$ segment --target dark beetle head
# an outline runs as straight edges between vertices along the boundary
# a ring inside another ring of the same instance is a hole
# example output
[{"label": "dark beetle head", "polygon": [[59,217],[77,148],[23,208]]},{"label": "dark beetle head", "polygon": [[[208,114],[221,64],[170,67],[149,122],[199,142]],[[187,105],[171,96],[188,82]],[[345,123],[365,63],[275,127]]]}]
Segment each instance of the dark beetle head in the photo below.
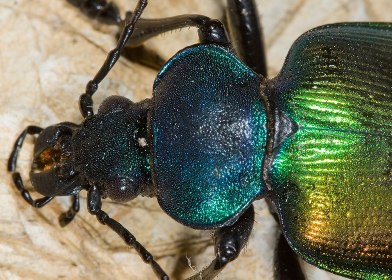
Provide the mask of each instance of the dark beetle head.
[{"label": "dark beetle head", "polygon": [[47,196],[70,195],[78,193],[82,189],[83,183],[81,178],[74,168],[72,153],[72,136],[74,132],[79,126],[72,123],[65,122],[50,126],[41,131],[37,138],[34,149],[34,157],[30,175],[30,180],[36,191],[43,195]]},{"label": "dark beetle head", "polygon": [[149,106],[148,101],[135,103],[123,97],[117,96],[111,96],[102,102],[97,113],[84,121],[73,137],[73,153],[75,169],[80,172],[89,184],[98,186],[102,190],[102,195],[116,201],[127,201],[132,199],[140,194],[145,195],[150,195],[149,188],[151,184],[151,180],[149,160],[149,146],[147,142],[147,114]]}]

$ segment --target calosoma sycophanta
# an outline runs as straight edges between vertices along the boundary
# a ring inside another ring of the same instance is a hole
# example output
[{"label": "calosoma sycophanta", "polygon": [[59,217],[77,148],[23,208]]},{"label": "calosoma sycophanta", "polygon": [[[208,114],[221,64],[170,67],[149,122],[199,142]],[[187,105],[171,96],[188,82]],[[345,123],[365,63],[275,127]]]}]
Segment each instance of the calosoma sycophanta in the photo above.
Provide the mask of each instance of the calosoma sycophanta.
[{"label": "calosoma sycophanta", "polygon": [[[342,142],[340,138],[339,140],[336,136],[331,136],[330,133],[333,134],[334,130],[332,129],[330,130],[333,132],[328,132],[328,135],[324,138],[323,136],[322,140],[325,141],[326,138],[327,140],[327,142],[324,142],[324,144],[328,146],[327,144],[336,145],[334,144],[339,145],[340,142]],[[337,62],[333,60],[331,61],[327,61],[331,63],[327,65],[329,66],[327,75],[328,74],[334,74],[333,69],[336,68],[339,70],[344,69],[342,70],[346,70],[345,68],[340,65],[336,65],[340,62],[338,60]],[[306,127],[310,124],[309,128],[310,127],[313,128],[315,127],[315,123],[310,123],[306,122],[313,119],[314,121],[315,117],[313,116],[309,116],[309,118],[307,120],[306,114],[301,114],[301,116],[300,117],[304,116],[304,119],[302,120],[303,121],[302,126],[300,124],[300,126],[296,132],[296,133],[301,130],[299,128],[304,127]],[[303,93],[305,92],[311,94],[311,91],[320,89],[322,92],[323,94],[325,90],[326,89],[321,87],[323,86],[312,84],[311,83],[312,87],[306,88],[302,91],[299,93]],[[311,104],[310,103],[310,107],[315,107],[320,109],[320,111],[326,111],[331,110],[331,116],[329,115],[327,116],[332,117],[337,117],[332,114],[337,114],[336,110],[335,109],[327,108],[322,108],[315,102]],[[281,75],[277,77],[279,77],[283,79],[284,80],[281,80],[276,83],[278,86],[287,87],[290,89],[290,83],[289,85],[285,84],[285,82],[290,81],[291,75],[289,79],[286,76],[282,75]],[[281,178],[279,177],[283,175],[279,172],[282,170],[281,168],[276,170],[276,173],[275,173],[271,176],[272,180],[282,180],[286,179],[287,181],[287,178]],[[324,48],[325,53],[323,53],[320,55],[323,59],[327,60],[332,58],[330,57],[334,58],[334,56],[330,53],[328,48],[326,48],[325,50]],[[304,141],[300,144],[304,145],[309,143],[311,145],[315,145],[317,144],[311,142],[315,140],[313,139],[318,139],[322,138],[318,135],[314,135],[311,137],[312,141],[310,141],[310,143],[306,141],[305,140],[308,140],[305,134],[305,138],[303,139]],[[295,178],[295,174],[296,175],[301,173],[297,173],[301,166],[291,166],[292,170],[289,169],[290,172],[292,172],[292,174],[291,178]],[[286,116],[282,115],[280,120],[282,125],[290,123],[290,119],[285,117]],[[345,119],[341,116],[337,116],[339,120],[331,120],[327,123],[329,124],[334,122],[333,121],[340,123],[345,122]],[[341,219],[341,214],[338,214],[338,212],[328,211],[327,211],[328,213],[327,217],[328,216],[338,215]],[[355,248],[352,250],[359,250],[364,249],[366,252],[361,252],[364,254],[368,254],[367,251],[370,249],[368,248],[361,248],[361,246],[358,247],[360,248]],[[290,133],[293,133],[294,129],[291,128],[291,129],[284,131],[287,134],[282,137],[292,134]],[[341,31],[343,29],[350,29],[350,26],[345,26],[347,27],[341,26],[339,26],[339,30]],[[285,158],[280,161],[280,159],[275,159],[274,157],[274,160],[276,163],[277,164],[281,162],[285,162]],[[297,221],[298,218],[291,218],[289,219],[290,221],[294,220],[296,222],[293,224],[299,225],[299,223]],[[278,200],[279,198],[281,199],[287,194],[285,189],[284,191],[286,193],[280,195],[278,195]],[[196,50],[197,54],[200,55],[200,52],[203,53],[203,49],[201,48]],[[352,215],[354,213],[350,213],[350,211],[342,210],[347,212],[345,212],[348,216],[348,218],[350,218],[349,216]],[[289,188],[288,193],[293,192],[294,192],[296,186],[295,186],[290,189]],[[300,63],[302,58],[303,59],[306,60],[306,58],[304,58],[300,57],[300,58],[294,61]],[[310,72],[315,71],[315,68],[312,66],[309,67]],[[303,85],[302,83],[303,81],[299,79],[300,80],[295,80],[294,78],[294,81],[299,83],[302,85]],[[340,198],[331,198],[333,199],[333,203],[337,203],[336,200],[342,199]],[[355,141],[353,142],[348,143],[349,146],[346,147],[351,147],[351,145],[352,143],[357,144]],[[293,152],[297,146],[295,146],[296,145],[295,143],[294,148],[290,147],[290,148]],[[276,185],[285,185],[281,182],[277,182]],[[300,184],[308,184],[308,182],[301,181]],[[334,103],[339,104],[345,103],[343,102],[342,102],[337,101]],[[381,145],[383,141],[377,141],[377,144]],[[386,169],[385,172],[386,175],[384,176],[388,176],[388,169]],[[334,31],[333,34],[338,35],[339,35],[339,32]],[[295,106],[302,106],[305,104],[295,104]],[[386,71],[388,71],[388,67],[386,67],[382,68]],[[369,106],[373,109],[377,108],[377,106]],[[293,112],[296,111],[289,108],[285,110],[291,111],[289,110],[292,110]],[[307,164],[309,164],[304,160],[299,162],[299,163],[303,162]],[[331,29],[326,28],[327,34]],[[301,120],[296,121],[298,122],[294,122],[297,124],[301,122],[302,121]],[[376,154],[375,152],[369,153],[374,156]],[[328,161],[328,160],[321,159],[321,161],[329,162]],[[303,131],[306,135],[306,129],[303,129],[302,133]],[[327,149],[329,147],[323,146],[323,149]],[[387,154],[386,158],[388,161],[389,154]],[[304,83],[304,85],[309,86],[309,84],[308,83]],[[229,138],[231,139],[238,135],[232,135],[233,137]],[[213,48],[212,48],[208,50],[211,51],[209,50],[213,51],[215,49]],[[367,114],[368,117],[369,113],[369,112],[362,112]],[[164,151],[167,149],[165,148],[159,150]],[[385,177],[379,177],[380,181],[381,180]],[[45,167],[50,167],[49,165],[45,164]],[[388,185],[388,181],[386,181],[387,186],[391,186],[390,185],[390,184]],[[269,178],[268,178],[263,181],[267,182]],[[317,153],[322,155],[324,154],[319,152],[321,151],[317,151],[320,153]],[[197,225],[193,224],[192,225],[192,226],[197,227]],[[320,224],[318,220],[316,220],[318,225],[319,224]],[[219,52],[219,48],[215,50],[217,50],[218,54]],[[280,139],[279,137],[281,136],[280,133],[278,138],[275,139]],[[333,141],[338,141],[338,144],[337,144]],[[282,101],[282,104],[285,105],[284,101]],[[312,149],[316,149],[318,148],[316,145],[316,148],[311,148]],[[382,204],[381,202],[381,207],[386,204]],[[305,48],[309,46],[305,44]],[[308,65],[311,63],[307,63],[304,65]],[[217,65],[217,69],[219,69],[219,65]],[[233,68],[237,67],[235,66],[237,65],[233,65]],[[102,112],[105,112],[104,108],[103,110],[102,108]],[[388,199],[388,195],[384,198]],[[325,203],[324,206],[327,205],[328,205],[328,203]],[[299,210],[299,206],[295,209]],[[283,223],[284,226],[286,224],[287,227],[287,223]],[[367,117],[367,120],[372,118]],[[347,178],[342,178],[343,181],[343,179],[347,180]],[[286,182],[285,180],[285,184],[290,185]],[[174,64],[175,60],[174,60],[170,62],[173,62]],[[179,76],[176,76],[172,78],[176,78]],[[212,102],[212,101],[208,103],[209,104],[213,103]],[[388,118],[389,115],[387,114],[386,117]],[[375,145],[373,146],[377,148],[377,145]],[[349,157],[351,158],[354,156],[352,155]],[[378,162],[382,165],[384,163]],[[348,179],[348,181],[350,184],[350,179]],[[338,180],[333,180],[335,182],[340,180]],[[356,63],[355,59],[352,60]],[[161,164],[157,167],[160,168]],[[376,171],[378,170],[377,167],[373,167],[377,169]],[[347,185],[346,183],[345,186],[349,186],[349,184]],[[189,55],[185,52],[183,52],[187,55]],[[361,57],[367,57],[362,55]],[[186,60],[183,60],[183,62],[186,62]],[[213,75],[214,78],[217,75]],[[348,133],[350,131],[346,131],[348,135]],[[328,142],[329,139],[332,142]],[[280,141],[274,141],[277,143]],[[339,152],[333,152],[335,154]],[[346,168],[348,167],[344,166],[342,167]],[[316,186],[310,186],[313,188]],[[175,213],[171,215],[174,215],[178,212]],[[186,223],[187,222],[181,221],[184,223]],[[389,224],[384,224],[384,226],[387,225]],[[161,73],[166,73],[165,71]],[[309,75],[311,78],[311,73]],[[304,97],[299,97],[300,99]],[[323,100],[323,104],[325,100],[326,99]],[[317,109],[311,108],[312,109],[316,110]],[[176,120],[174,122],[176,125]],[[350,141],[352,140],[354,140],[350,138]],[[278,155],[283,155],[278,153]],[[315,211],[317,215],[317,213],[319,212]],[[309,59],[306,61],[309,62]],[[316,112],[314,111],[309,111],[312,112]],[[365,126],[360,126],[363,127],[367,127]],[[309,129],[310,132],[312,129]],[[313,130],[317,130],[318,129],[313,129]],[[190,55],[192,56],[192,52]],[[354,66],[354,70],[356,69]],[[169,73],[170,75],[170,72],[167,72],[167,73]],[[326,80],[324,78],[324,80],[322,82]],[[276,96],[280,96],[279,94]],[[290,98],[293,96],[289,96]],[[279,103],[280,99],[277,103]],[[207,130],[209,133],[208,129],[207,127]],[[297,135],[299,134],[295,134],[293,135]],[[381,139],[382,140],[383,140],[382,136]],[[361,174],[364,172],[362,171],[360,172],[362,172]],[[247,180],[246,178],[243,180]],[[378,205],[377,203],[374,205]],[[373,229],[374,230],[375,230],[374,226]],[[176,71],[179,72],[180,74],[180,71]],[[387,105],[388,107],[388,103],[387,102]],[[160,120],[161,118],[157,119]],[[308,202],[311,201],[310,199]],[[388,261],[387,257],[386,260]],[[347,39],[348,38],[344,39],[347,40]],[[375,44],[374,41],[373,44]],[[229,64],[231,63],[229,62],[228,62]],[[294,71],[293,71],[291,72],[296,72]],[[283,74],[285,73],[283,72],[282,72]],[[294,77],[296,77],[295,74]],[[339,77],[341,77],[340,74]],[[340,87],[342,86],[340,85],[339,85]],[[284,99],[283,96],[282,99]],[[249,99],[246,100],[249,101]],[[198,126],[201,127],[201,125]],[[370,135],[372,135],[371,132]],[[175,135],[173,136],[178,136],[176,135]],[[387,138],[386,138],[387,140],[389,139]],[[303,149],[302,146],[301,149]],[[308,149],[309,151],[310,149],[310,148]],[[50,155],[51,157],[53,156],[51,155]],[[388,168],[388,166],[385,167]],[[186,169],[186,167],[183,168]],[[358,170],[360,170],[359,167]],[[295,172],[293,171],[294,169],[295,171]],[[169,176],[170,178],[172,177],[170,176]],[[389,178],[387,177],[386,177],[384,178]],[[294,195],[296,195],[295,192]],[[362,205],[361,203],[360,207]],[[302,206],[300,207],[305,207],[303,206]],[[383,217],[382,214],[381,217]],[[387,218],[389,217],[387,216],[386,216]],[[387,248],[386,248],[387,250],[389,249]],[[330,264],[330,262],[327,263]],[[382,57],[382,52],[381,55]],[[357,58],[355,57],[354,57],[353,58]],[[341,66],[339,67],[336,66]],[[291,68],[290,71],[292,70]],[[293,92],[295,91],[294,89]],[[356,146],[355,144],[354,147]],[[353,175],[352,172],[351,174]],[[331,205],[331,203],[329,204],[330,205]],[[388,223],[388,218],[387,221]],[[319,260],[321,259],[320,257]],[[373,29],[372,31],[374,31]],[[312,35],[311,33],[310,35]],[[317,39],[319,39],[318,37]],[[334,43],[336,43],[335,41]],[[175,67],[174,65],[173,67]],[[304,68],[306,68],[305,66]],[[273,85],[275,85],[274,83]],[[329,86],[331,86],[330,84]],[[318,94],[320,94],[319,92]],[[237,98],[239,98],[238,96]],[[386,100],[388,101],[388,99]],[[388,113],[388,111],[386,112]],[[304,111],[303,113],[305,113]],[[300,119],[302,118],[298,118]],[[341,119],[343,118],[343,120]],[[233,123],[232,121],[231,123]],[[295,126],[294,124],[293,126]],[[388,134],[387,136],[389,136]],[[143,136],[142,138],[144,138]],[[165,142],[164,140],[163,142]],[[370,146],[372,146],[371,144]],[[368,147],[367,145],[366,147]],[[189,156],[188,154],[187,156]],[[45,156],[44,158],[46,158]],[[318,160],[320,160],[319,158]],[[319,169],[318,171],[320,171]],[[286,175],[285,173],[284,175]],[[338,178],[340,179],[340,177]],[[301,179],[303,179],[302,177]],[[158,185],[160,185],[159,183]],[[386,213],[388,213],[387,211]],[[290,212],[289,214],[291,214]],[[209,216],[211,216],[210,214]],[[322,35],[321,36],[322,38]],[[370,38],[370,35],[369,36]],[[317,63],[316,64],[317,66]],[[279,88],[278,89],[279,91]],[[246,107],[246,104],[245,105]],[[317,121],[317,118],[316,119]],[[95,128],[94,129],[95,131]],[[355,133],[355,130],[354,131]],[[83,153],[82,154],[83,156]],[[389,194],[390,196],[390,193]],[[362,215],[363,217],[363,214]]]}]

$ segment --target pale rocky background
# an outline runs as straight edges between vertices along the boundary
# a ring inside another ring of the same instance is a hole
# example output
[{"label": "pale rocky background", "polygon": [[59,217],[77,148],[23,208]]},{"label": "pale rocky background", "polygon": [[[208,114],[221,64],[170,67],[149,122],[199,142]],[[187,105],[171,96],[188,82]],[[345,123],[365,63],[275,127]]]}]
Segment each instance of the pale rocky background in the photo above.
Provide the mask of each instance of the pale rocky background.
[{"label": "pale rocky background", "polygon": [[[69,206],[69,199],[63,197],[56,199],[41,210],[36,210],[27,205],[16,192],[6,171],[6,162],[14,140],[24,127],[31,124],[46,126],[66,120],[78,123],[82,120],[78,110],[78,98],[88,80],[93,76],[115,42],[110,29],[100,30],[65,1],[27,0],[0,0],[0,208],[0,279],[155,279],[150,267],[142,262],[133,250],[126,247],[120,238],[90,215],[86,208],[85,191],[82,195],[80,213],[72,223],[65,228],[59,227],[57,216]],[[300,34],[313,27],[323,24],[344,21],[392,21],[392,0],[294,0],[278,1],[256,0],[265,32],[270,77],[274,76],[279,70],[290,46]],[[193,269],[198,269],[208,264],[214,258],[210,232],[195,231],[178,224],[163,213],[154,199],[137,199],[128,203],[104,202],[103,207],[112,217],[118,220],[135,234],[139,241],[153,253],[163,268],[175,279],[183,279],[193,273],[188,264],[189,259]],[[217,279],[272,279],[272,251],[275,245],[277,227],[268,213],[264,202],[255,202],[256,221],[249,244],[238,260],[228,266]],[[113,94],[119,94],[134,100],[139,100],[150,96],[156,71],[121,59],[109,76],[103,82],[94,100],[97,105],[106,97]],[[198,13],[221,19],[225,1],[207,0],[151,0],[143,17],[161,17],[189,13]],[[180,32],[172,32],[149,42],[148,47],[167,59],[183,47],[196,42],[196,31],[184,29]],[[29,137],[19,159],[19,168],[27,180],[31,156],[32,141]],[[324,280],[341,278],[324,272],[305,264],[308,279]],[[134,8],[136,0],[117,0],[122,10]]]}]

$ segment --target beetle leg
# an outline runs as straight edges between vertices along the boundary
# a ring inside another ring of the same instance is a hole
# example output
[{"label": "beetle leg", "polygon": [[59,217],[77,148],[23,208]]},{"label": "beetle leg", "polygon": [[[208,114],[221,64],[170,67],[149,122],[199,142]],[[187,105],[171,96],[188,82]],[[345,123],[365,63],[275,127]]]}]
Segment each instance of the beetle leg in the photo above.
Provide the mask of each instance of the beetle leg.
[{"label": "beetle leg", "polygon": [[80,96],[79,104],[81,113],[83,117],[93,116],[93,105],[92,96],[98,88],[99,83],[103,80],[115,64],[120,56],[120,54],[126,43],[134,31],[135,25],[147,4],[147,0],[139,0],[136,8],[135,9],[134,13],[127,13],[124,27],[120,36],[116,47],[108,53],[106,60],[92,80],[87,83],[85,93]]},{"label": "beetle leg", "polygon": [[256,6],[254,0],[228,0],[227,3],[227,13],[226,13],[230,36],[233,44],[240,58],[251,68],[256,72],[266,77],[267,75],[267,70],[265,52],[264,47],[262,30],[260,26]]},{"label": "beetle leg", "polygon": [[254,208],[252,204],[239,218],[233,225],[224,227],[217,230],[214,235],[215,237],[215,252],[216,256],[210,265],[198,273],[187,279],[187,280],[212,279],[217,276],[226,265],[228,263],[237,258],[239,254],[246,244],[248,240],[253,227],[254,219]]},{"label": "beetle leg", "polygon": [[109,3],[105,0],[66,0],[71,4],[80,9],[82,13],[89,17],[97,20],[102,23],[111,25],[116,24],[120,24],[121,20],[118,7],[113,2],[109,2]]},{"label": "beetle leg", "polygon": [[202,15],[192,14],[182,15],[172,17],[156,19],[140,19],[138,22],[137,28],[128,42],[127,45],[133,47],[139,46],[149,39],[166,32],[187,27],[194,27],[198,28],[199,39],[201,43],[211,43],[220,44],[225,46],[229,44],[229,41],[226,35],[225,28],[221,22]]},{"label": "beetle leg", "polygon": [[132,36],[127,43],[128,48],[125,49],[122,55],[132,61],[157,70],[160,70],[166,61],[158,55],[142,45],[144,42],[153,37],[166,32],[187,27],[194,27],[198,28],[199,41],[204,44],[207,43],[212,43],[221,45],[231,50],[231,46],[228,39],[223,24],[217,20],[213,20],[205,16],[193,14],[157,19],[139,19],[137,26]]},{"label": "beetle leg", "polygon": [[79,211],[80,207],[79,198],[79,194],[76,194],[72,196],[72,204],[68,211],[62,213],[59,217],[59,222],[62,227],[66,226],[67,225],[73,220],[75,216]]},{"label": "beetle leg", "polygon": [[282,233],[280,235],[275,253],[274,260],[274,280],[304,280],[305,278],[298,261],[296,253],[293,251],[287,242]]},{"label": "beetle leg", "polygon": [[[301,280],[305,279],[304,273],[303,273],[301,268],[296,254],[291,248],[284,236],[283,233],[280,233],[274,254],[274,280]],[[279,219],[277,213],[276,213],[271,201],[267,200],[267,204],[269,208],[270,214],[274,217],[275,221],[279,224]]]},{"label": "beetle leg", "polygon": [[[133,31],[132,37],[126,42],[127,46],[135,47],[139,46],[149,39],[166,32],[187,27],[197,27],[199,30],[199,37],[201,42],[204,43],[210,42],[227,44],[228,42],[223,25],[218,21],[202,15],[190,14],[158,19],[144,19],[142,18],[138,20],[138,28]],[[82,13],[91,18],[96,19],[102,23],[107,24],[113,24],[121,27],[124,23],[119,14],[118,7],[112,2],[107,3],[106,0],[66,0],[71,4],[80,9]],[[128,12],[128,16],[132,16],[132,12]]]},{"label": "beetle leg", "polygon": [[115,220],[109,217],[107,213],[100,209],[102,205],[101,198],[101,194],[99,190],[96,186],[91,186],[88,192],[87,198],[88,208],[89,212],[93,215],[95,215],[99,222],[109,227],[121,237],[127,245],[134,248],[142,259],[146,263],[150,264],[155,274],[161,279],[169,280],[169,277],[167,275],[155,260],[151,253],[147,251],[125,227]]}]

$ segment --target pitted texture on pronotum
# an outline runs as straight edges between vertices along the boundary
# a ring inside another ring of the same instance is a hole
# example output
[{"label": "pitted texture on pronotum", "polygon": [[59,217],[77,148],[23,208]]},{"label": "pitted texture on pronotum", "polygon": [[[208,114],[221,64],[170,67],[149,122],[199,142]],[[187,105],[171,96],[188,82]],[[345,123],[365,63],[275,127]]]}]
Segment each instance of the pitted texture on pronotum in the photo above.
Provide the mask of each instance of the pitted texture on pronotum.
[{"label": "pitted texture on pronotum", "polygon": [[392,279],[392,25],[379,23],[353,23],[332,25],[314,29],[300,37],[292,47],[281,73],[274,81],[271,90],[278,106],[298,124],[298,131],[279,147],[270,174],[285,235],[295,250],[309,262],[327,270],[353,278],[370,279]]},{"label": "pitted texture on pronotum", "polygon": [[260,77],[242,63],[231,53],[224,48],[213,45],[198,45],[180,51],[167,63],[159,74],[154,86],[153,113],[151,118],[153,178],[157,187],[158,199],[161,206],[168,214],[181,223],[196,228],[211,228],[233,222],[264,189],[261,177],[266,138],[266,117],[260,94]]}]

